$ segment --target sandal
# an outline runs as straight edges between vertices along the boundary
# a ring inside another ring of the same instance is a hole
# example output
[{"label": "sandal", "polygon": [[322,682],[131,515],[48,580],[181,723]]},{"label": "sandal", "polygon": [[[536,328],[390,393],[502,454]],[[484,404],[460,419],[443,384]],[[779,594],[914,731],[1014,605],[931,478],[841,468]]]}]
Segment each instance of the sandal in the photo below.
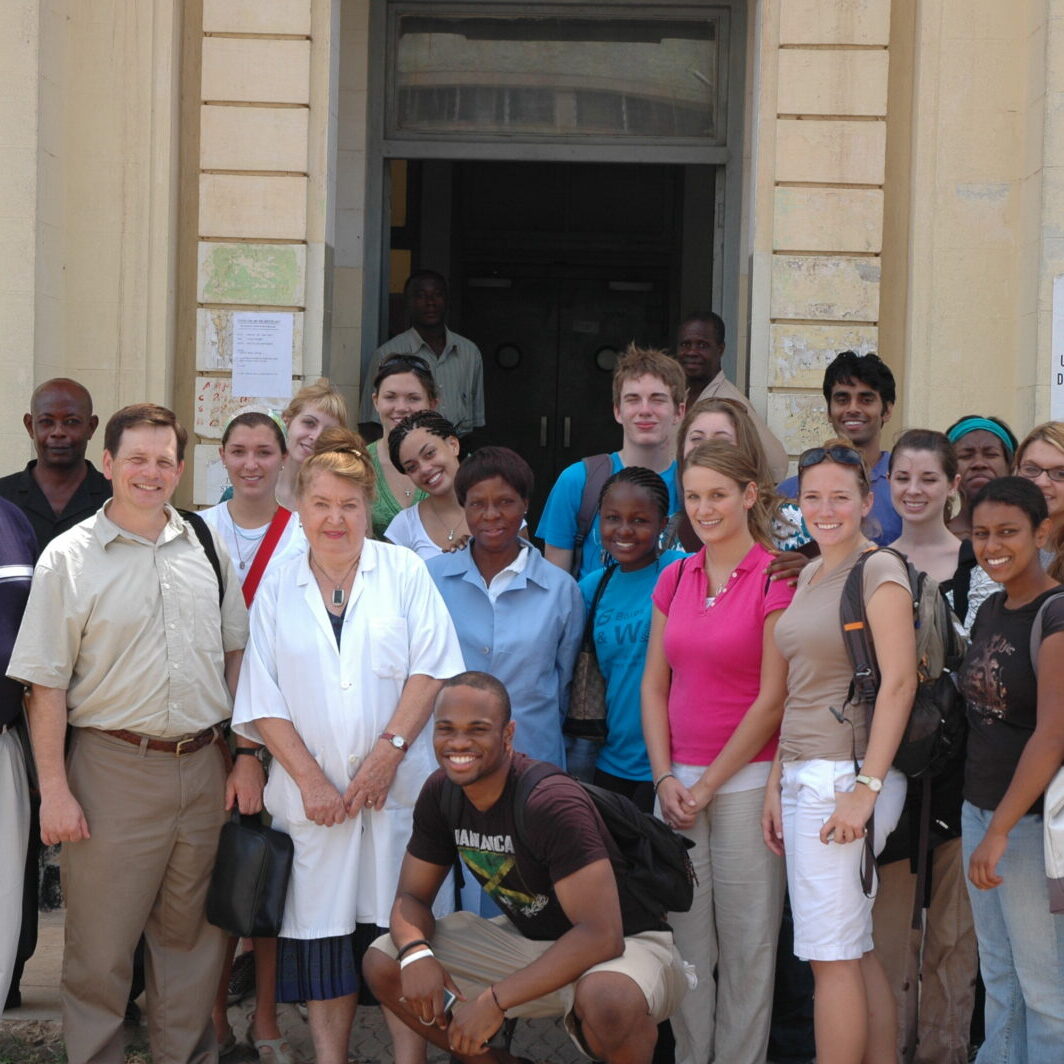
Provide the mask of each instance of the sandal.
[{"label": "sandal", "polygon": [[296,1058],[290,1046],[284,1038],[272,1039],[255,1039],[249,1026],[248,1037],[248,1042],[255,1049],[262,1064],[297,1064]]}]

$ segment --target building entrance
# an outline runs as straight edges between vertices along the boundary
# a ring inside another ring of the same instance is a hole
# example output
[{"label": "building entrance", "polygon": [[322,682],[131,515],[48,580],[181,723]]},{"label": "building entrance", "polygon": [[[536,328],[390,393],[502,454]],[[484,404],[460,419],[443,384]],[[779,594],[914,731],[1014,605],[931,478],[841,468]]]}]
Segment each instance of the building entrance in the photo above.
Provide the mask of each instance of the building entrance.
[{"label": "building entrance", "polygon": [[407,253],[413,262],[448,273],[451,292],[450,327],[476,342],[484,358],[488,437],[523,454],[536,474],[535,516],[560,469],[583,456],[619,448],[622,434],[612,415],[611,370],[629,343],[668,348],[681,310],[711,303],[714,168],[634,164],[480,161],[408,165],[408,191],[419,203],[400,233],[393,231],[393,255]]}]

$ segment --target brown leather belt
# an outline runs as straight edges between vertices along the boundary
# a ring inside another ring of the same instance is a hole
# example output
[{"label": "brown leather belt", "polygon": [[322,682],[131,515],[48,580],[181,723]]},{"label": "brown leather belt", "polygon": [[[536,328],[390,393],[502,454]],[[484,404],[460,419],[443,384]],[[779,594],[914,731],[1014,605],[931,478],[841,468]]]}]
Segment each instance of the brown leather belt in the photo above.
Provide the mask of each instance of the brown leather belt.
[{"label": "brown leather belt", "polygon": [[103,733],[139,747],[145,745],[148,750],[170,753],[179,756],[191,754],[214,742],[220,736],[217,727],[213,726],[198,734],[181,740],[167,740],[150,738],[131,731],[123,730],[103,730]]}]

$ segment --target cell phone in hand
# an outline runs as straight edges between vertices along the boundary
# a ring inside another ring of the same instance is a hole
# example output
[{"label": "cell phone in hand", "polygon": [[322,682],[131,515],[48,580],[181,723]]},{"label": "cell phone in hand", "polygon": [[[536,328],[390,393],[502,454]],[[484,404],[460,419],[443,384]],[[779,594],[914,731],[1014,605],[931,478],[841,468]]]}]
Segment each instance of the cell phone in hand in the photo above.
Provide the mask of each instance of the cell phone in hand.
[{"label": "cell phone in hand", "polygon": [[443,1010],[448,1019],[452,1018],[454,1004],[457,1000],[457,995],[445,986],[443,989]]}]

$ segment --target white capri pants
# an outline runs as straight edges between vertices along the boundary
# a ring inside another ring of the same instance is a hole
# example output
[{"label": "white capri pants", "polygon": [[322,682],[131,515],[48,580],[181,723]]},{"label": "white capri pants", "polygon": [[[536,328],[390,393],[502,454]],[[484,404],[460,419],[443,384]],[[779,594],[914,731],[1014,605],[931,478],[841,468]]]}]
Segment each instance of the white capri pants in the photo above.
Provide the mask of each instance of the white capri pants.
[{"label": "white capri pants", "polygon": [[[815,961],[854,960],[873,950],[872,898],[864,897],[860,879],[860,867],[865,844],[864,838],[845,844],[820,842],[819,832],[834,811],[837,792],[851,792],[856,785],[853,761],[807,760],[782,763],[782,808],[787,880],[794,921],[794,953],[801,959]],[[874,850],[878,856],[901,815],[907,789],[906,777],[895,769],[890,768],[875,806]]]}]

